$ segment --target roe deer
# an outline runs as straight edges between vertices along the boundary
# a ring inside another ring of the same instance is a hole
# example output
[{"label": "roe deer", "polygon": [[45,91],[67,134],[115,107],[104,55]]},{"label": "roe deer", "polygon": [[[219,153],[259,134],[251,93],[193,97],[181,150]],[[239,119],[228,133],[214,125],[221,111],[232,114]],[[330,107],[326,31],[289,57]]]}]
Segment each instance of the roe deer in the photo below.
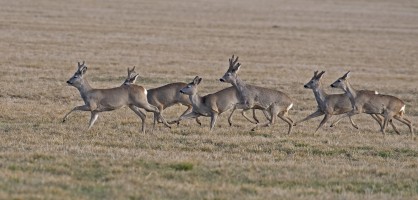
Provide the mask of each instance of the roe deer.
[{"label": "roe deer", "polygon": [[232,84],[237,90],[239,94],[240,103],[236,107],[244,110],[253,109],[260,109],[266,111],[270,114],[270,118],[268,122],[262,124],[258,124],[251,130],[254,130],[258,127],[262,127],[266,126],[273,125],[275,121],[277,116],[287,123],[289,124],[288,134],[290,134],[292,129],[293,124],[293,120],[288,116],[288,111],[293,107],[293,103],[290,97],[286,94],[280,91],[275,90],[251,85],[247,84],[238,77],[238,72],[241,66],[238,62],[238,57],[234,58],[234,54],[230,60],[229,58],[229,68],[220,80],[222,82],[227,82]]},{"label": "roe deer", "polygon": [[[181,93],[180,90],[188,85],[187,83],[179,82],[175,83],[171,83],[157,88],[149,89],[148,91],[147,98],[149,103],[157,107],[161,113],[165,109],[176,104],[184,105],[188,107],[186,111],[183,112],[177,120],[172,121],[168,122],[170,124],[175,122],[179,123],[181,120],[180,118],[189,113],[192,112],[193,104],[190,99],[189,96]],[[137,79],[139,75],[134,71],[135,67],[131,71],[128,67],[128,76],[124,83],[125,85],[134,84]],[[259,122],[255,115],[255,111],[253,109],[253,118],[255,122],[250,119],[246,116],[244,112],[240,112],[247,120],[253,123],[257,123]],[[232,126],[232,116],[235,110],[235,106],[228,118],[229,125]],[[201,124],[200,120],[196,116],[196,121],[200,126]],[[154,116],[154,125],[155,127],[156,116]],[[234,94],[226,96],[234,96]],[[232,91],[231,89],[227,91]]]},{"label": "roe deer", "polygon": [[[189,99],[187,95],[182,94],[179,92],[181,88],[186,87],[187,83],[178,82],[174,83],[171,83],[160,87],[147,90],[147,99],[149,103],[157,107],[161,114],[163,110],[174,105],[180,104],[188,107],[180,116],[180,117],[190,112],[192,108],[192,104]],[[123,85],[130,85],[135,83],[139,75],[135,71],[135,66],[131,69],[128,68],[128,76]],[[154,122],[153,126],[155,127],[156,122],[160,123],[160,120],[158,120],[158,116],[154,114]],[[201,125],[200,119],[196,118],[196,122]]]},{"label": "roe deer", "polygon": [[142,108],[149,112],[153,112],[158,115],[166,126],[170,127],[155,106],[149,104],[146,97],[147,91],[144,87],[135,85],[123,85],[115,88],[103,89],[95,89],[91,87],[88,81],[84,77],[88,67],[83,63],[78,62],[78,69],[72,77],[66,82],[70,85],[76,87],[79,91],[85,105],[76,107],[66,114],[62,121],[65,122],[70,114],[71,113],[78,110],[83,111],[91,111],[91,117],[88,129],[90,129],[98,118],[98,112],[110,111],[127,106],[137,114],[142,119],[142,132],[145,132],[145,123],[146,115],[135,108],[136,107]]},{"label": "roe deer", "polygon": [[181,117],[175,122],[186,119],[193,118],[201,116],[211,117],[210,130],[214,128],[218,115],[230,109],[234,108],[239,101],[239,97],[238,93],[236,89],[232,87],[226,88],[215,93],[209,94],[203,97],[197,94],[198,90],[198,86],[203,78],[196,76],[191,83],[181,89],[180,92],[188,95],[191,102],[193,106],[192,112],[185,115]]},{"label": "roe deer", "polygon": [[[348,97],[344,94],[327,94],[324,90],[322,86],[321,80],[325,72],[324,70],[318,74],[318,71],[315,71],[313,76],[309,82],[304,85],[304,88],[311,89],[313,92],[318,105],[318,107],[316,111],[310,115],[299,121],[294,124],[295,125],[319,116],[325,115],[323,119],[320,123],[315,132],[327,122],[332,115],[339,115],[351,111],[352,109],[351,103]],[[381,128],[382,125],[382,119],[378,115],[372,114],[371,115],[379,124]],[[364,93],[377,94],[377,91],[372,91],[362,90],[358,93]],[[351,117],[349,117],[352,126],[358,129],[358,127],[353,121]],[[395,131],[398,130],[394,127]],[[394,126],[392,122],[392,126]]]},{"label": "roe deer", "polygon": [[339,88],[343,90],[350,100],[353,109],[349,112],[344,114],[340,119],[348,116],[350,117],[354,115],[362,113],[373,114],[380,114],[384,116],[384,120],[383,125],[381,128],[383,135],[385,135],[385,130],[388,124],[393,118],[405,124],[409,127],[411,133],[411,137],[414,137],[413,129],[411,121],[404,117],[405,110],[405,106],[404,102],[400,99],[394,96],[377,94],[363,93],[359,92],[352,87],[348,80],[350,71],[340,77],[330,86],[335,88]]}]

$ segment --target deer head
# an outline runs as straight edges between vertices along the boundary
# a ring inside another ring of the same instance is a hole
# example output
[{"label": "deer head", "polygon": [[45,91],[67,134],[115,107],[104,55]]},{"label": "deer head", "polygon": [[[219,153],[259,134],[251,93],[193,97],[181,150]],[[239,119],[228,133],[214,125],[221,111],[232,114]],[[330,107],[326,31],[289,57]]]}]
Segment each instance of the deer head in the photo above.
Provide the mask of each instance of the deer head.
[{"label": "deer head", "polygon": [[87,65],[86,67],[84,60],[83,63],[78,62],[78,68],[74,75],[67,81],[67,84],[77,87],[81,85],[83,77],[87,70]]},{"label": "deer head", "polygon": [[197,76],[193,79],[193,81],[188,84],[183,88],[180,91],[180,93],[190,95],[195,95],[197,93],[197,89],[198,83],[199,85],[202,80],[203,79]]},{"label": "deer head", "polygon": [[237,74],[240,68],[241,64],[237,62],[239,57],[234,58],[234,55],[231,56],[233,57],[229,59],[229,67],[227,71],[220,80],[222,82],[226,82],[231,83],[236,80]]},{"label": "deer head", "polygon": [[325,72],[326,71],[323,71],[318,74],[318,71],[316,71],[315,70],[314,75],[309,82],[304,85],[304,88],[312,89],[317,88],[320,86],[320,81],[322,77]]},{"label": "deer head", "polygon": [[128,75],[123,84],[124,85],[130,85],[135,83],[139,75],[139,73],[138,75],[135,71],[135,66],[131,69],[130,70],[128,66],[128,69],[127,67]]},{"label": "deer head", "polygon": [[347,91],[347,87],[348,83],[347,84],[348,79],[350,76],[350,71],[346,72],[348,73],[345,73],[342,77],[338,78],[335,82],[331,84],[331,87],[335,88],[339,88],[345,90],[343,91]]}]

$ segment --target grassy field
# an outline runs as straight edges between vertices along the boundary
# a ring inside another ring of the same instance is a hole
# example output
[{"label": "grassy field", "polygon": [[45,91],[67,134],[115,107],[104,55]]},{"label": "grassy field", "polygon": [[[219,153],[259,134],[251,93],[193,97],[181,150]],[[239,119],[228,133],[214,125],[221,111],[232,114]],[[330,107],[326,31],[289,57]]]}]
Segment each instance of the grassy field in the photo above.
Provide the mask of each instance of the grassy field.
[{"label": "grassy field", "polygon": [[[370,116],[360,115],[353,117],[361,129],[354,129],[346,119],[336,127],[330,128],[329,123],[314,136],[313,132],[320,122],[319,118],[297,125],[291,135],[286,135],[287,125],[281,121],[270,127],[251,132],[253,126],[237,113],[232,128],[226,123],[229,112],[220,116],[214,131],[209,132],[209,118],[202,119],[203,125],[199,126],[192,120],[170,129],[160,126],[151,133],[152,114],[147,114],[147,134],[140,133],[140,119],[127,108],[101,114],[92,129],[87,131],[90,112],[75,112],[66,123],[60,123],[63,117],[72,107],[84,104],[77,90],[65,83],[75,72],[78,61],[85,60],[89,69],[86,75],[94,87],[105,88],[120,86],[126,75],[126,68],[134,66],[141,75],[137,83],[150,88],[177,81],[190,82],[197,74],[204,79],[199,87],[201,95],[217,91],[230,85],[218,81],[228,67],[228,58],[233,54],[240,56],[241,68],[240,77],[249,83],[287,92],[294,100],[295,105],[289,115],[295,120],[299,120],[316,110],[316,103],[312,91],[302,87],[310,79],[314,70],[325,70],[324,85],[329,93],[342,93],[327,86],[348,70],[352,71],[352,85],[358,89],[369,89],[396,96],[406,101],[406,115],[417,125],[418,115],[418,4],[414,0],[378,1],[356,0],[352,1],[220,0],[196,0],[174,1],[144,0],[102,1],[2,0],[0,7],[0,199],[380,199],[418,199],[418,140],[411,140],[407,127],[395,121],[402,135],[396,135],[390,127],[384,139],[377,124]],[[166,119],[175,119],[186,107],[175,106],[163,112]],[[257,112],[258,117],[264,120],[262,113]]]}]

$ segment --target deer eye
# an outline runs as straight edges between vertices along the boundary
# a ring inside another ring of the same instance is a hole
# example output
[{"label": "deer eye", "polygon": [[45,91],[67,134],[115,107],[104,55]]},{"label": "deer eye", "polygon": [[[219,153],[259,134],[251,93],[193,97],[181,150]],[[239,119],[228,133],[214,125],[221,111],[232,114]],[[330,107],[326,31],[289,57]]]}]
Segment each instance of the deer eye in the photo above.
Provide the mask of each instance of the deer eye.
[{"label": "deer eye", "polygon": [[339,82],[341,82],[340,78],[338,81]]}]

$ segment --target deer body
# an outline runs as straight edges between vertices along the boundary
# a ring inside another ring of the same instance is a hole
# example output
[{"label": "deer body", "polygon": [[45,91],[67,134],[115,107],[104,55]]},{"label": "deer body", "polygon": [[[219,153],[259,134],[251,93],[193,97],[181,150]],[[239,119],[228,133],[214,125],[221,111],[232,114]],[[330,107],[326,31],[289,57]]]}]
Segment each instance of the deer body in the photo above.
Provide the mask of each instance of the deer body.
[{"label": "deer body", "polygon": [[270,114],[270,118],[268,122],[261,124],[256,124],[258,125],[251,130],[254,130],[258,127],[268,126],[274,124],[277,116],[284,121],[289,124],[288,134],[290,134],[292,129],[293,124],[293,120],[288,116],[288,111],[293,107],[293,103],[290,97],[286,94],[280,91],[275,90],[251,85],[247,84],[239,78],[237,74],[240,68],[240,63],[237,63],[238,57],[234,60],[234,56],[231,57],[233,58],[228,60],[230,65],[228,70],[220,80],[222,82],[227,82],[232,84],[237,90],[239,94],[240,98],[240,102],[237,106],[238,108],[246,110],[251,109],[260,109],[269,113]]},{"label": "deer body", "polygon": [[345,114],[340,118],[342,118],[353,115],[362,113],[373,114],[380,114],[384,116],[384,122],[381,128],[382,133],[385,135],[385,130],[389,121],[390,123],[393,118],[405,124],[409,127],[411,133],[411,137],[414,137],[413,129],[411,121],[404,117],[405,110],[405,106],[404,102],[400,99],[396,97],[390,95],[386,95],[365,93],[359,92],[352,87],[348,80],[349,76],[349,71],[344,76],[336,80],[330,87],[342,88],[350,100],[352,107],[352,111]]},{"label": "deer body", "polygon": [[137,114],[142,120],[142,132],[145,132],[145,114],[137,110],[136,107],[142,108],[149,112],[153,112],[158,115],[167,127],[170,127],[161,115],[156,107],[149,104],[147,100],[147,90],[141,86],[133,85],[123,85],[118,87],[107,89],[95,89],[91,87],[88,81],[84,78],[87,68],[84,64],[78,64],[79,70],[66,82],[70,85],[76,87],[79,91],[85,105],[76,107],[66,114],[63,120],[63,122],[67,120],[68,116],[74,111],[78,110],[91,112],[91,117],[89,125],[89,129],[92,127],[98,116],[98,113],[106,111],[110,111],[127,106]]},{"label": "deer body", "polygon": [[[310,81],[304,85],[304,88],[311,89],[313,92],[318,105],[318,109],[314,113],[295,123],[295,125],[313,118],[325,115],[323,119],[320,123],[315,132],[317,132],[329,119],[333,115],[339,115],[348,112],[352,110],[350,99],[344,94],[327,94],[322,86],[321,79],[325,71],[318,74],[318,71],[314,71],[314,75]],[[372,115],[373,118],[378,122],[381,127],[382,125],[382,121],[379,116]],[[369,91],[363,90],[359,93],[365,93],[376,94],[376,91]],[[353,121],[351,117],[349,117],[351,123],[353,127],[358,128],[358,127]]]},{"label": "deer body", "polygon": [[211,117],[210,130],[214,128],[218,115],[223,113],[228,110],[233,109],[239,101],[239,96],[236,90],[232,87],[226,88],[215,93],[209,94],[205,96],[201,96],[197,94],[198,90],[198,86],[203,78],[196,76],[192,82],[188,84],[179,91],[182,93],[188,95],[193,107],[192,112],[180,117],[181,118],[174,122],[177,122],[185,119],[194,118],[201,116]]}]

